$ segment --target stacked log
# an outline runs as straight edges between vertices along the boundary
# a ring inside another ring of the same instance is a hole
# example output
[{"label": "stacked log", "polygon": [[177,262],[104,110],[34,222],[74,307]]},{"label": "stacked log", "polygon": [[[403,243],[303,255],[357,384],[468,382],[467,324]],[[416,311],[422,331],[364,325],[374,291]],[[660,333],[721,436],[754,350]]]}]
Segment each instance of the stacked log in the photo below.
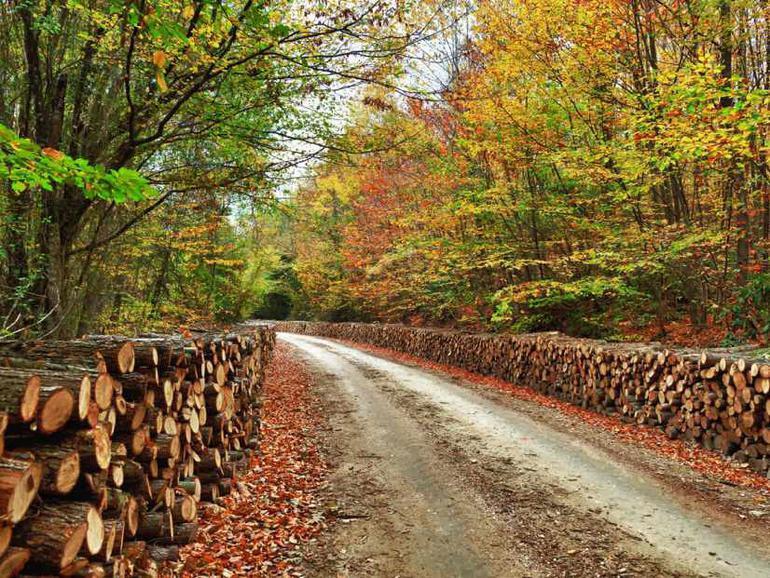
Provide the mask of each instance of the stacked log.
[{"label": "stacked log", "polygon": [[17,575],[156,576],[158,564],[178,557],[178,547],[195,539],[201,500],[214,500],[230,491],[237,476],[245,469],[251,452],[258,448],[260,388],[274,343],[274,331],[264,326],[248,326],[235,333],[197,333],[190,338],[154,334],[135,338],[95,335],[72,341],[0,342],[0,578]]},{"label": "stacked log", "polygon": [[467,333],[449,330],[418,328],[386,324],[283,322],[275,325],[275,330],[349,340],[387,348],[436,362],[499,378],[601,413],[618,415],[626,421],[661,428],[670,438],[681,438],[723,453],[761,473],[770,473],[770,360],[755,347],[749,346],[701,351],[666,348],[657,343],[620,343],[574,338],[556,332],[512,335]]}]

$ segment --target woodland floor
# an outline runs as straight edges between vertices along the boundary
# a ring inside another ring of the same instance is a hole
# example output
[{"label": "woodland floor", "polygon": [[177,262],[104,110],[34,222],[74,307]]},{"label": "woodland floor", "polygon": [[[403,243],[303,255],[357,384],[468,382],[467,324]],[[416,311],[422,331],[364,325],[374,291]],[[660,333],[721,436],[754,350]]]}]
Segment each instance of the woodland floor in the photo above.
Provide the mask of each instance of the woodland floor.
[{"label": "woodland floor", "polygon": [[[644,445],[575,415],[450,375],[329,340],[282,334],[279,345],[313,374],[313,393],[323,417],[316,439],[329,470],[318,496],[329,525],[317,540],[302,547],[302,572],[310,576],[450,577],[457,576],[770,576],[770,502],[765,482],[750,475],[727,476],[719,470],[696,469],[676,452],[660,452],[656,446]],[[695,463],[711,463],[701,455]]]}]

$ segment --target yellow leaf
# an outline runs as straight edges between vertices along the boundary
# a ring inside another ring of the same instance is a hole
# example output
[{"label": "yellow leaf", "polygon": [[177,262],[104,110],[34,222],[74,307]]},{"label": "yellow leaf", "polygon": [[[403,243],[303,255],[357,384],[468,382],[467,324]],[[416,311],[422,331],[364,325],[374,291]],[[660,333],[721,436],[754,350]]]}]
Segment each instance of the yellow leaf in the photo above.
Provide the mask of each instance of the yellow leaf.
[{"label": "yellow leaf", "polygon": [[182,14],[183,18],[187,19],[191,19],[193,17],[195,10],[193,5],[188,5],[183,8]]},{"label": "yellow leaf", "polygon": [[165,53],[159,50],[153,53],[153,62],[156,67],[160,69],[164,68],[167,59]]},{"label": "yellow leaf", "polygon": [[168,88],[165,78],[159,70],[156,74],[156,80],[158,85],[161,92],[165,92],[169,89]]}]

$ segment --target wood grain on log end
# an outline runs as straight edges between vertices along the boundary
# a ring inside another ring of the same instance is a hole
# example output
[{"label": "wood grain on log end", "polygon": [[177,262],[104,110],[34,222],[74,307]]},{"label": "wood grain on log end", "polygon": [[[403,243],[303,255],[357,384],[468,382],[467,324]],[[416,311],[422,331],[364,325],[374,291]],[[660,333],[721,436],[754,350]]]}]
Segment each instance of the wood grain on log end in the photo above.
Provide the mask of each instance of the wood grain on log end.
[{"label": "wood grain on log end", "polygon": [[60,388],[48,394],[39,411],[37,418],[37,429],[40,433],[47,434],[55,433],[63,428],[67,423],[72,415],[75,405],[75,400],[73,394],[67,389]]},{"label": "wood grain on log end", "polygon": [[43,468],[42,463],[3,457],[0,460],[0,512],[6,520],[13,524],[18,523],[24,516],[37,493],[42,479]]}]

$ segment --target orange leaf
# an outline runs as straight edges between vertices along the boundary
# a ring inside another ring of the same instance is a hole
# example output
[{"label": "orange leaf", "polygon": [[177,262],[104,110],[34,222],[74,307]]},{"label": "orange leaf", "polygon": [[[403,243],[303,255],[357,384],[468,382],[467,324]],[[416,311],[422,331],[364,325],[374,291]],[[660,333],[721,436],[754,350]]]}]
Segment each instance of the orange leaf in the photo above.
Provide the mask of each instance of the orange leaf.
[{"label": "orange leaf", "polygon": [[156,74],[156,80],[158,84],[159,88],[161,92],[166,92],[168,88],[165,78],[159,70]]},{"label": "orange leaf", "polygon": [[153,53],[153,64],[158,68],[164,68],[167,58],[163,51],[158,50]]},{"label": "orange leaf", "polygon": [[42,149],[42,153],[52,159],[58,161],[62,160],[66,156],[62,152],[53,148],[49,147],[45,147]]}]

